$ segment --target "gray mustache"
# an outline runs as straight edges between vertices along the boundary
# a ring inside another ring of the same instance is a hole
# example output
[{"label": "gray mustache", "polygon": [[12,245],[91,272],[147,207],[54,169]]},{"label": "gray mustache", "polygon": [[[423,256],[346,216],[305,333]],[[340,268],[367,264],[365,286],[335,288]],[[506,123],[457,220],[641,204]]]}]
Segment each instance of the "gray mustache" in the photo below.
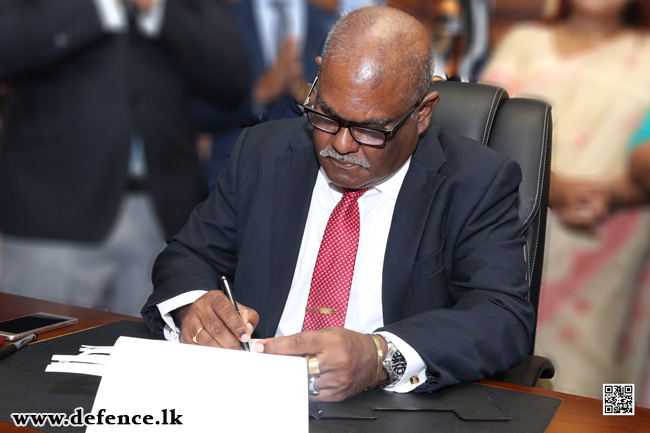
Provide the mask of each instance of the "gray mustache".
[{"label": "gray mustache", "polygon": [[341,154],[333,149],[329,148],[325,148],[319,152],[320,156],[325,158],[329,157],[337,160],[341,162],[355,164],[367,169],[370,167],[369,162],[364,158],[358,156],[347,154]]}]

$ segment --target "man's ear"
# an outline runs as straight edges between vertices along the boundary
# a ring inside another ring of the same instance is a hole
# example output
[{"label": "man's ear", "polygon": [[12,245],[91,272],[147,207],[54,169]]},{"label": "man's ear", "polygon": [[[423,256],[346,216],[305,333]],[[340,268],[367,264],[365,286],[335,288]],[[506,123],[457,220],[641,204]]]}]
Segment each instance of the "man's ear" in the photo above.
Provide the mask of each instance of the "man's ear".
[{"label": "man's ear", "polygon": [[418,135],[419,135],[425,132],[429,125],[432,112],[434,108],[440,100],[440,96],[438,92],[432,92],[427,94],[421,103],[418,113]]},{"label": "man's ear", "polygon": [[317,56],[315,59],[315,63],[316,63],[318,67],[320,67],[322,62],[322,58],[321,56]]}]

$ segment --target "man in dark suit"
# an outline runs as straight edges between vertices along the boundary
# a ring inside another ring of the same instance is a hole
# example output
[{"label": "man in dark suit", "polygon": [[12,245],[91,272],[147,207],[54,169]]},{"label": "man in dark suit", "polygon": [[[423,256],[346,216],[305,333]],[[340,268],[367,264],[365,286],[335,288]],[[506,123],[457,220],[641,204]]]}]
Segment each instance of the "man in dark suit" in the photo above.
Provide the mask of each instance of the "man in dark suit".
[{"label": "man in dark suit", "polygon": [[[221,171],[226,168],[234,144],[244,128],[266,121],[298,117],[302,115],[298,102],[302,103],[308,89],[306,82],[313,80],[319,70],[313,60],[321,54],[323,43],[335,20],[335,15],[305,0],[237,0],[228,5],[235,26],[245,46],[251,69],[249,86],[250,94],[235,108],[221,109],[199,101],[192,104],[192,111],[197,130],[211,134],[212,143],[211,158],[207,175],[209,190],[213,188]],[[277,15],[282,15],[285,19],[279,20]]]},{"label": "man in dark suit", "polygon": [[[220,105],[236,105],[246,92],[247,68],[245,56],[223,5],[214,0],[0,0],[0,82],[9,82],[11,90],[6,101],[5,133],[0,158],[0,228],[6,241],[1,274],[3,291],[137,314],[132,304],[148,296],[147,270],[164,244],[163,233],[169,238],[182,227],[193,207],[207,196],[200,173],[194,137],[185,108],[190,94],[198,91]],[[85,261],[114,240],[121,242],[123,250],[105,253],[91,264]],[[115,283],[129,274],[128,265],[147,261],[136,272],[140,276],[117,287]],[[112,258],[125,262],[111,267]],[[139,248],[143,255],[133,256]]]},{"label": "man in dark suit", "polygon": [[[393,392],[432,391],[464,380],[472,381],[506,370],[520,362],[529,351],[535,312],[527,299],[521,223],[513,206],[521,176],[518,164],[473,141],[447,133],[441,127],[428,124],[439,95],[429,91],[433,64],[427,31],[412,17],[391,8],[375,7],[357,10],[337,23],[327,41],[315,90],[310,95],[309,118],[272,122],[246,130],[235,147],[231,162],[210,198],[194,211],[186,226],[159,257],[154,268],[154,292],[142,311],[149,328],[186,343],[235,348],[252,337],[263,338],[251,347],[258,352],[309,357],[311,399],[341,400],[380,383]],[[234,277],[236,298],[240,304],[241,318],[217,287],[220,276]]]}]

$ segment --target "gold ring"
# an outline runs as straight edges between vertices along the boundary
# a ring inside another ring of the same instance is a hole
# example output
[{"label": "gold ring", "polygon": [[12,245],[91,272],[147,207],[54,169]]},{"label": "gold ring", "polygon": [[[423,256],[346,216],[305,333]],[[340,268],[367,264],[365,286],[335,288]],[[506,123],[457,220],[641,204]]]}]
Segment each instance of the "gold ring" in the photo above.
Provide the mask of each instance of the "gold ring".
[{"label": "gold ring", "polygon": [[200,333],[204,328],[202,327],[200,328],[199,328],[195,334],[192,338],[192,339],[195,344],[200,344],[197,342],[197,338]]},{"label": "gold ring", "polygon": [[308,373],[309,377],[319,377],[321,373],[320,372],[318,361],[316,357],[315,356],[312,356],[308,357]]}]

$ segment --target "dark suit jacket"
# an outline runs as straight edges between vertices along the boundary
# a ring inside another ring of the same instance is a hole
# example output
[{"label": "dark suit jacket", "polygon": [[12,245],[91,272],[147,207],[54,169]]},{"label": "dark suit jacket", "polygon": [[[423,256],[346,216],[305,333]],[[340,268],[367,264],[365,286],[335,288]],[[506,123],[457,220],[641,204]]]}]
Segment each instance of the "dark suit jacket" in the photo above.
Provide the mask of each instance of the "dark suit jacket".
[{"label": "dark suit jacket", "polygon": [[166,233],[170,237],[181,228],[193,207],[208,195],[201,177],[193,131],[185,108],[191,92],[198,90],[219,104],[237,104],[246,91],[247,79],[246,59],[224,7],[216,0],[168,0],[160,35],[156,40],[132,31],[128,34],[106,33],[102,27],[94,2],[87,0],[0,0],[0,81],[10,82],[13,89],[6,102],[6,129],[0,156],[0,230],[14,235],[86,241],[103,240],[112,226],[125,190],[130,146],[135,132],[144,138],[152,196]]},{"label": "dark suit jacket", "polygon": [[[419,390],[432,390],[464,380],[472,381],[506,370],[521,361],[529,351],[534,324],[534,310],[527,298],[521,224],[513,206],[521,176],[518,165],[476,142],[446,133],[433,125],[421,140],[413,156],[395,206],[383,267],[383,313],[385,328],[405,340],[420,354],[428,368],[428,382]],[[155,304],[187,291],[217,288],[220,275],[234,276],[238,301],[258,311],[261,318],[254,337],[270,337],[275,333],[289,292],[319,165],[311,138],[311,131],[305,118],[263,124],[246,130],[235,147],[229,168],[219,178],[219,183],[209,199],[195,210],[183,230],[158,258],[154,268],[154,292],[143,309],[143,316],[152,330],[160,331],[164,325]]]},{"label": "dark suit jacket", "polygon": [[[208,176],[208,183],[210,190],[215,186],[218,175],[227,165],[234,144],[244,128],[266,121],[297,117],[301,115],[293,98],[288,95],[284,95],[266,107],[260,116],[251,104],[252,99],[250,95],[235,109],[223,110],[198,101],[191,106],[197,130],[213,133],[213,151]],[[251,73],[250,89],[267,71],[251,0],[238,0],[229,6],[234,23],[245,46],[250,63]],[[319,71],[314,59],[322,53],[322,49],[328,33],[335,21],[334,15],[307,2],[307,31],[302,52],[303,66],[306,80],[311,82]]]}]

